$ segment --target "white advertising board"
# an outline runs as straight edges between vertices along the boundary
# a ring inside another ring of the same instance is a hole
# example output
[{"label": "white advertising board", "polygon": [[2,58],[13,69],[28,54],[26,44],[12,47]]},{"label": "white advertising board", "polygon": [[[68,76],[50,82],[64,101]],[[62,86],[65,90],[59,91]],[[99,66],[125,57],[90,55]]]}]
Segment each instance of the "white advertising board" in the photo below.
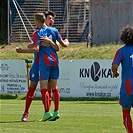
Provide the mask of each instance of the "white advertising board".
[{"label": "white advertising board", "polygon": [[0,94],[25,94],[27,91],[28,86],[27,85],[27,75],[25,61],[23,60],[0,60]]},{"label": "white advertising board", "polygon": [[[60,77],[58,81],[58,86],[60,91],[61,97],[88,97],[93,98],[106,97],[110,98],[119,96],[120,82],[121,75],[117,78],[113,78],[113,76],[111,70],[111,66],[112,60],[72,60],[74,61],[66,60],[62,60],[64,61],[60,61]],[[119,68],[119,71],[121,71],[121,68]]]},{"label": "white advertising board", "polygon": [[62,98],[63,97],[71,97],[71,92],[70,91],[71,85],[70,87],[71,81],[71,73],[73,70],[72,65],[72,61],[70,60],[62,60],[59,62],[60,66],[60,76],[58,80],[58,87]]},{"label": "white advertising board", "polygon": [[[60,67],[60,76],[58,80],[58,86],[60,93],[61,97],[82,97],[95,98],[106,97],[111,98],[120,96],[119,95],[120,86],[121,80],[121,67],[119,67],[120,76],[118,78],[114,78],[111,71],[111,66],[112,60],[89,60],[85,59],[87,60],[61,60],[59,61]],[[0,60],[0,94],[23,94],[27,92],[27,75],[25,61],[23,60]],[[35,95],[36,96],[41,96],[40,89],[40,85],[39,82],[36,90]]]},{"label": "white advertising board", "polygon": [[[111,66],[112,60],[60,60],[59,65],[60,63],[60,76],[58,80],[58,86],[60,93],[61,97],[79,97],[98,98],[105,97],[110,98],[117,97],[119,96],[120,84],[121,80],[120,82],[121,75],[117,78],[113,78],[113,76],[111,70]],[[39,84],[38,86],[35,95],[36,96],[41,96],[39,88]],[[119,67],[119,72],[121,71],[121,67]]]}]

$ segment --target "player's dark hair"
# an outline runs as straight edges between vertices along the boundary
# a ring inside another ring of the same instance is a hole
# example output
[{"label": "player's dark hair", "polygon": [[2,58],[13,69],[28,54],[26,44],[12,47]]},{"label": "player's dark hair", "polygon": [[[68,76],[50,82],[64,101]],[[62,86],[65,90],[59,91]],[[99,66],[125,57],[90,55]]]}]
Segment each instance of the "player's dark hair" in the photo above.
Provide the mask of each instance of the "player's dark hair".
[{"label": "player's dark hair", "polygon": [[44,14],[47,19],[47,16],[50,15],[54,17],[55,18],[56,17],[55,12],[48,10],[50,11],[46,11]]},{"label": "player's dark hair", "polygon": [[133,26],[132,25],[128,25],[121,30],[121,34],[120,38],[122,41],[123,42],[127,45],[133,45]]},{"label": "player's dark hair", "polygon": [[35,17],[36,20],[42,23],[44,23],[45,19],[45,17],[43,13],[35,13],[34,17]]}]

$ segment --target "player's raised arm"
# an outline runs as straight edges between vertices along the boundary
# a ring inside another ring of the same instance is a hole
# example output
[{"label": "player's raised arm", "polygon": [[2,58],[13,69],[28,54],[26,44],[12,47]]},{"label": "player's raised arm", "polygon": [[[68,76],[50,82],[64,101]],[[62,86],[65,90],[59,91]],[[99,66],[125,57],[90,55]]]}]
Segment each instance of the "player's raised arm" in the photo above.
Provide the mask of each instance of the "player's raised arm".
[{"label": "player's raised arm", "polygon": [[68,39],[60,40],[57,39],[61,46],[63,47],[67,47],[69,44],[69,43]]},{"label": "player's raised arm", "polygon": [[[58,30],[55,28],[56,35],[56,39],[62,47],[66,47],[70,44],[69,43],[68,39],[65,39],[63,40]],[[57,44],[58,44],[58,43],[57,42]]]}]

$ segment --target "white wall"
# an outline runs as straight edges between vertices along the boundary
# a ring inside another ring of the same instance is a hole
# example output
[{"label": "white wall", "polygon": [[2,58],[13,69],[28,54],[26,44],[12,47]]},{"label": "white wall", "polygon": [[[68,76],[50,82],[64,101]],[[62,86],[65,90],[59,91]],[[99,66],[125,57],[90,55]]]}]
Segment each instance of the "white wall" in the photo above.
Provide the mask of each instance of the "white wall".
[{"label": "white wall", "polygon": [[111,43],[111,42],[115,43],[121,40],[119,38],[121,28],[125,27],[128,24],[133,25],[133,0],[90,0],[90,17],[89,21],[90,25],[89,30],[92,37],[92,39],[93,43],[97,45],[107,43]]}]

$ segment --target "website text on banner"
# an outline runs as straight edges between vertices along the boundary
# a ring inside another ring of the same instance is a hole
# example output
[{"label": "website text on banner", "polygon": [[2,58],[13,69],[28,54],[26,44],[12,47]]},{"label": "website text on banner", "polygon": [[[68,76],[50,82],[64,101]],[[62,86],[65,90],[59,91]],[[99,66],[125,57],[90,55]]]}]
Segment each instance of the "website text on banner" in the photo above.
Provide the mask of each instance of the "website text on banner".
[{"label": "website text on banner", "polygon": [[27,91],[27,87],[28,89],[27,84],[28,86],[27,81],[27,75],[25,61],[23,60],[0,60],[0,94],[25,94]]},{"label": "website text on banner", "polygon": [[[61,97],[79,97],[98,98],[104,97],[111,98],[117,97],[119,96],[120,82],[120,75],[116,80],[113,76],[111,70],[111,66],[112,60],[60,60],[59,65],[60,63],[60,77],[58,81],[58,86],[60,91]],[[35,96],[40,96],[40,92],[37,88]]]}]

